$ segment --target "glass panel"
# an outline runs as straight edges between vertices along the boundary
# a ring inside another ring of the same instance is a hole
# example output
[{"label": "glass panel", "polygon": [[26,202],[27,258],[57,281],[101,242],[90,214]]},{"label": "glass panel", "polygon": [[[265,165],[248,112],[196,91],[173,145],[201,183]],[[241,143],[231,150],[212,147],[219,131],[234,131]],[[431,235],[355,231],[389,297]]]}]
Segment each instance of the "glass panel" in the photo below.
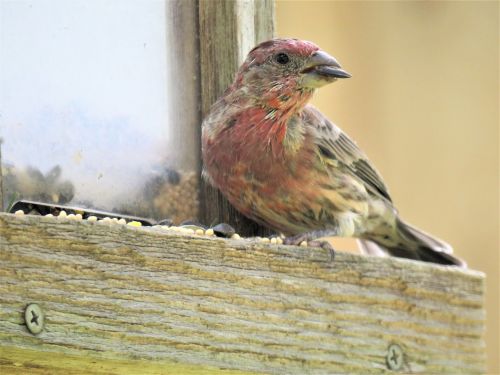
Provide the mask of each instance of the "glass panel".
[{"label": "glass panel", "polygon": [[[93,208],[155,218],[172,218],[178,221],[197,217],[198,165],[198,142],[192,140],[183,147],[178,134],[184,123],[168,120],[180,116],[171,114],[173,85],[169,88],[171,74],[181,62],[169,53],[169,4],[158,0],[67,1],[61,0],[15,1],[0,2],[0,136],[2,140],[2,164],[4,191],[4,207],[21,198],[46,202]],[[198,135],[192,131],[194,124],[189,124],[192,129],[184,134],[192,138]]]}]

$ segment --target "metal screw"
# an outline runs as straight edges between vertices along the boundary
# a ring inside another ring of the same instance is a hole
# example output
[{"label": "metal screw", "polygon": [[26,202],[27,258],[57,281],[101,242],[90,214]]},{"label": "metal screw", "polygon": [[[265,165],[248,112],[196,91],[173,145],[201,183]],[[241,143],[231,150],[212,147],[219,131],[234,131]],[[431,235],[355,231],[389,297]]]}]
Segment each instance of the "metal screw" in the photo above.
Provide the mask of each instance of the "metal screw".
[{"label": "metal screw", "polygon": [[395,371],[400,370],[403,364],[404,357],[404,353],[401,347],[397,344],[393,344],[389,345],[388,350],[386,357],[386,361],[388,368]]},{"label": "metal screw", "polygon": [[39,305],[35,304],[30,304],[26,307],[24,316],[26,325],[29,331],[34,335],[38,334],[43,331],[44,325],[44,316],[43,311]]}]

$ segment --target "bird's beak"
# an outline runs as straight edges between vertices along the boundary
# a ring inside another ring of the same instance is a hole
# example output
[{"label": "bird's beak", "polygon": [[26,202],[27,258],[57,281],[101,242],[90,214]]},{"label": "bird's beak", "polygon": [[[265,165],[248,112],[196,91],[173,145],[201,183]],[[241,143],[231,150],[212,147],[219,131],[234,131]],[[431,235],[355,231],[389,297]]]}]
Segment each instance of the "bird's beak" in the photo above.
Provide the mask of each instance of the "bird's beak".
[{"label": "bird's beak", "polygon": [[339,78],[350,78],[351,76],[349,73],[342,69],[337,60],[323,51],[316,51],[310,56],[301,72],[302,76],[302,83],[303,87],[316,88],[335,81]]}]

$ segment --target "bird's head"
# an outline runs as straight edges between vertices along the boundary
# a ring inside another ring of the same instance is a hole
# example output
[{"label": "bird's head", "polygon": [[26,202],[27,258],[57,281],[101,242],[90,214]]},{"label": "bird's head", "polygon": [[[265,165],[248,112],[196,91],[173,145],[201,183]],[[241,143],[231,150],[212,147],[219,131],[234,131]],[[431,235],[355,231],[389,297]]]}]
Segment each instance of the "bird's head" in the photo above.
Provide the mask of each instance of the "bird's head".
[{"label": "bird's head", "polygon": [[244,87],[252,94],[260,96],[276,91],[277,94],[287,96],[287,91],[302,91],[311,92],[315,89],[341,78],[348,78],[352,76],[342,69],[338,61],[311,42],[295,39],[274,39],[259,44],[251,50],[237,74],[233,88]]}]

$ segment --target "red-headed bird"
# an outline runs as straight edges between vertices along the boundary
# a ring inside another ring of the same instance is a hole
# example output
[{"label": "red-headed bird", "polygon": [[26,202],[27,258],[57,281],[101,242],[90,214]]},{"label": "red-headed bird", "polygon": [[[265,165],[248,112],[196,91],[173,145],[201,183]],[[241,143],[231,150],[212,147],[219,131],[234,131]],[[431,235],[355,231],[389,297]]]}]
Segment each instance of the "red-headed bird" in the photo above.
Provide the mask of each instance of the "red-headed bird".
[{"label": "red-headed bird", "polygon": [[395,256],[448,265],[466,266],[464,262],[451,255],[452,250],[449,245],[405,223],[400,219],[382,179],[365,155],[346,134],[308,103],[316,89],[339,79],[351,77],[335,59],[311,42],[294,39],[275,39],[258,44],[250,53],[238,71],[232,84],[212,107],[202,126],[202,149],[205,177],[243,214],[259,223],[288,236],[285,243],[298,244],[305,240],[311,245],[325,247],[326,242],[314,241],[325,236],[357,237],[363,250],[369,253],[385,252]]}]

